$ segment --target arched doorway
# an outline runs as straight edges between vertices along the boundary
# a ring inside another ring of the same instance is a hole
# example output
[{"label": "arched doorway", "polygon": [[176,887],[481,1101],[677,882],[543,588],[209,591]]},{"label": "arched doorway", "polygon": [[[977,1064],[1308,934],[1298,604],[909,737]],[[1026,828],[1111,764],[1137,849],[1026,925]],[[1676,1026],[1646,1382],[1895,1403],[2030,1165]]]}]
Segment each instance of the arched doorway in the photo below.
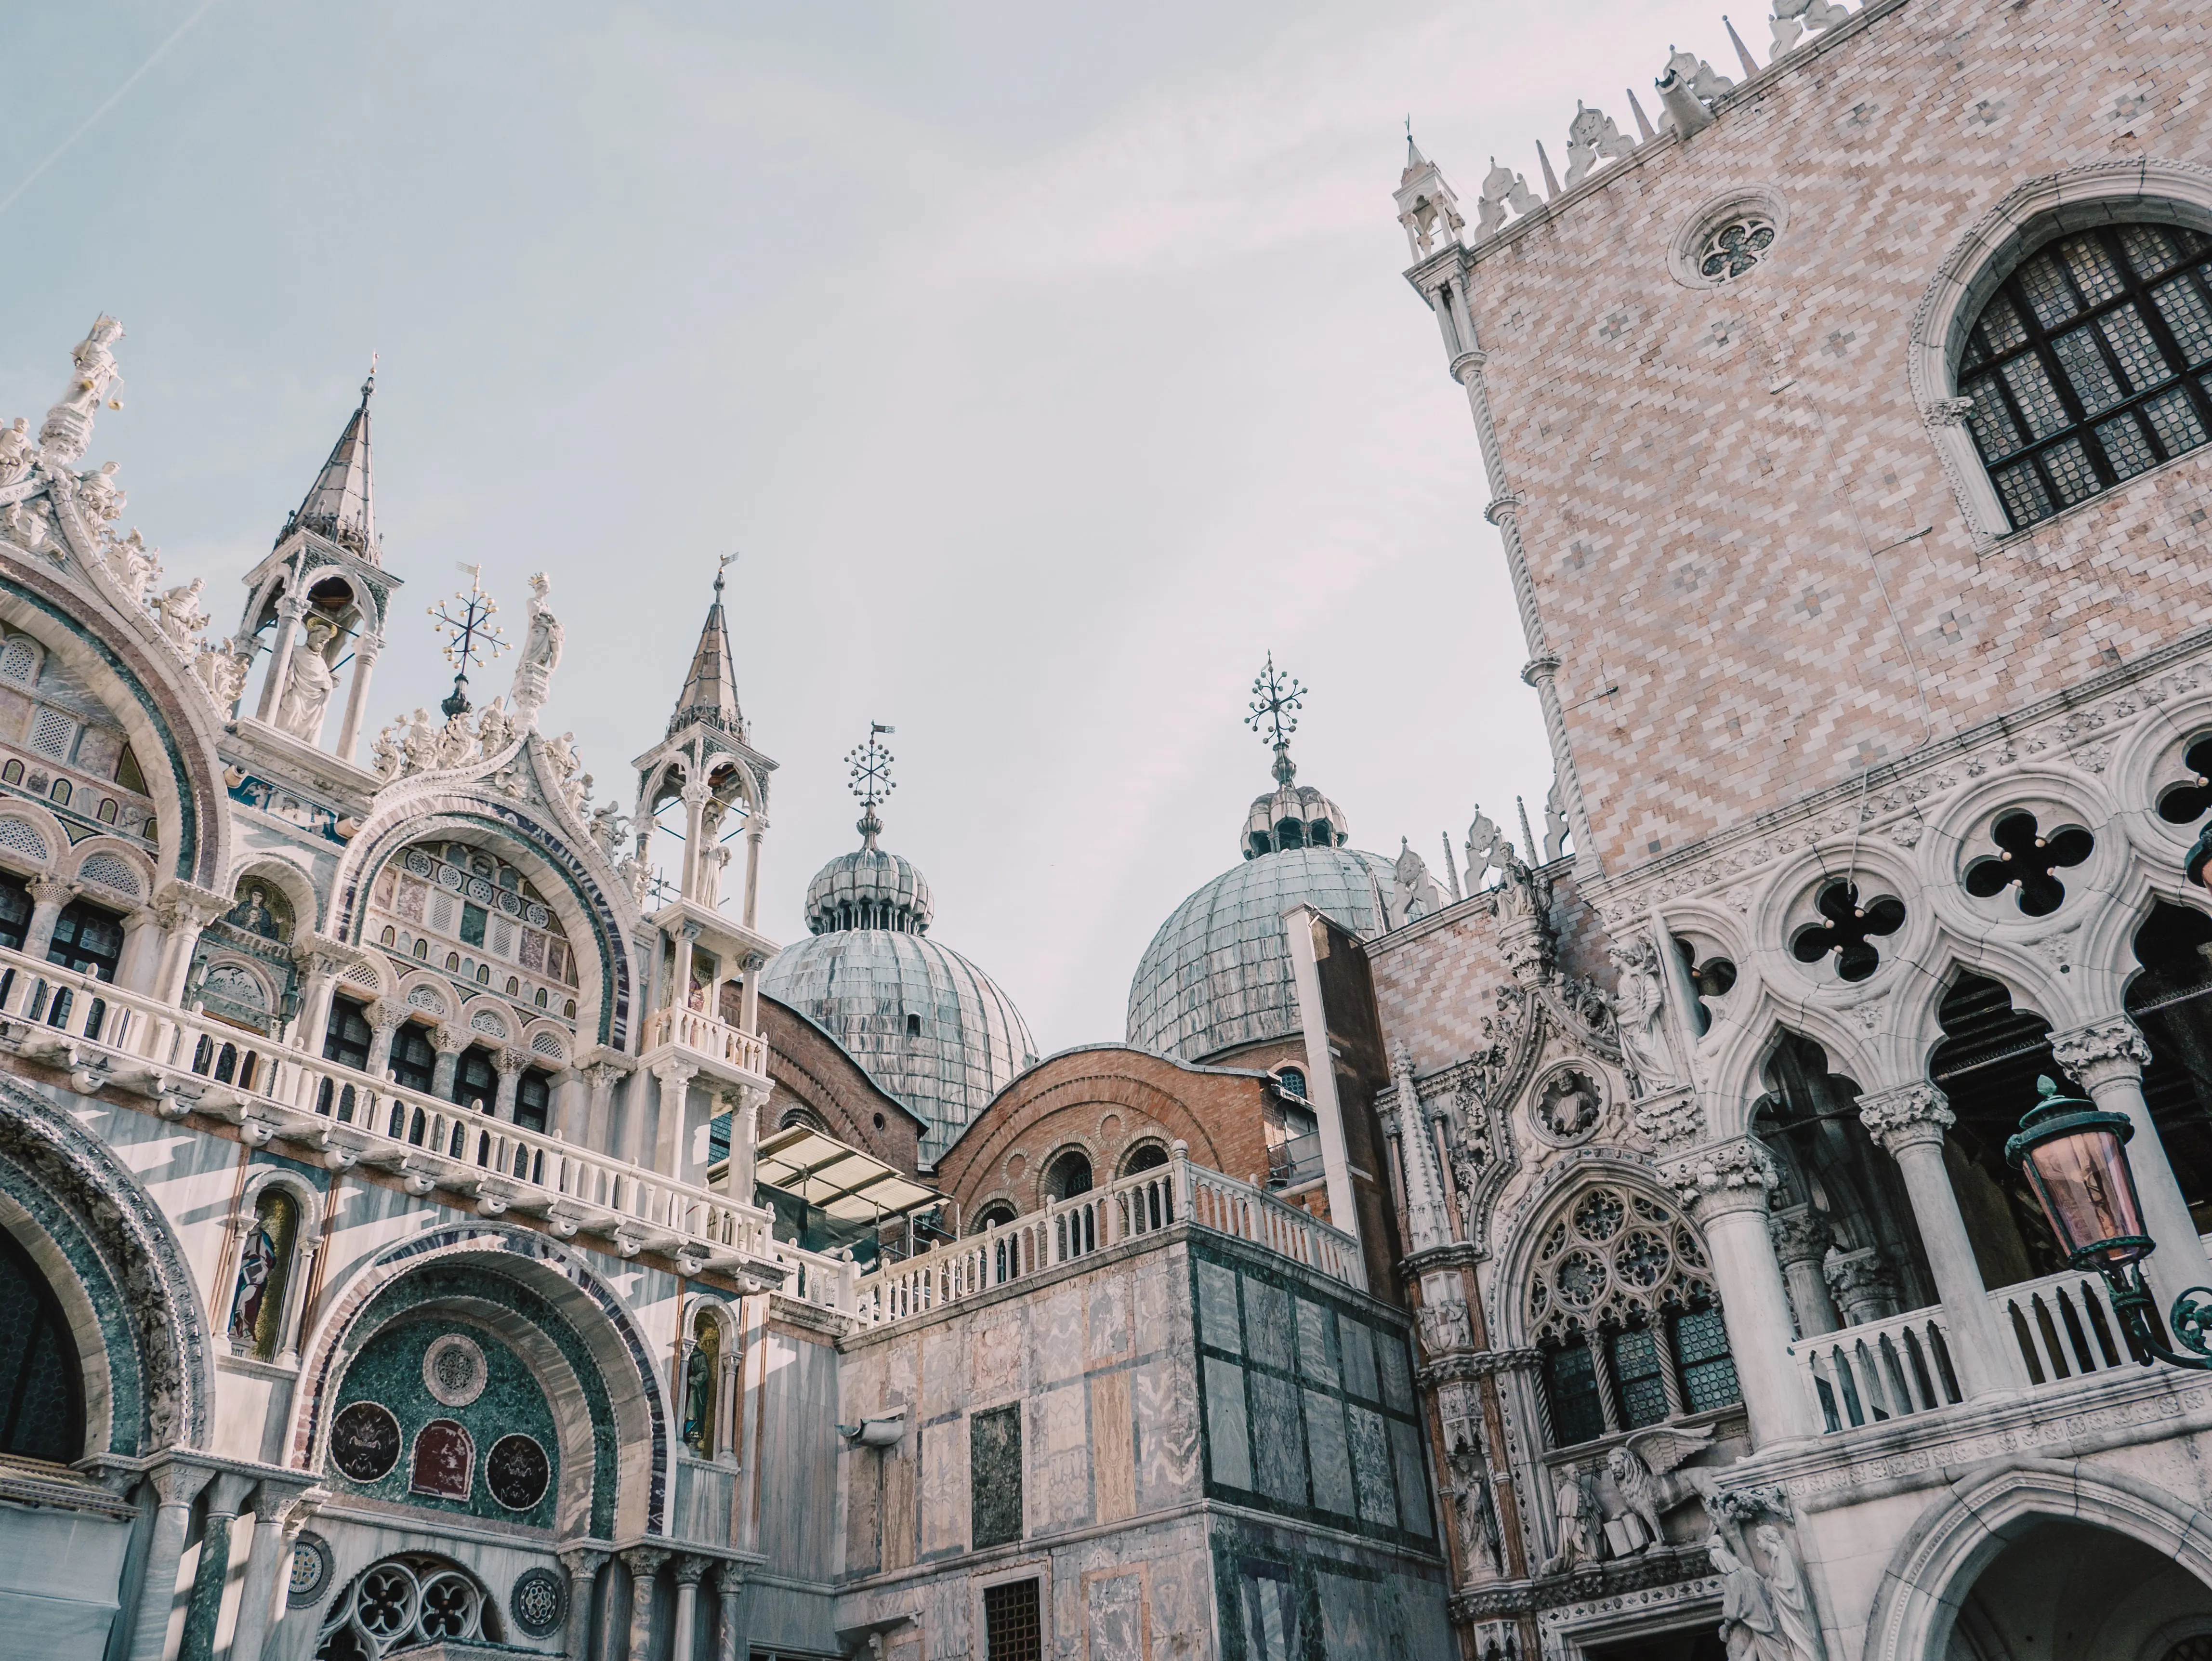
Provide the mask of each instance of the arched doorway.
[{"label": "arched doorway", "polygon": [[1941,1653],[1943,1661],[2204,1661],[2212,1648],[2212,1590],[2156,1548],[2106,1528],[2070,1519],[2036,1518],[2018,1530],[1977,1576],[1958,1606],[1957,1620]]}]

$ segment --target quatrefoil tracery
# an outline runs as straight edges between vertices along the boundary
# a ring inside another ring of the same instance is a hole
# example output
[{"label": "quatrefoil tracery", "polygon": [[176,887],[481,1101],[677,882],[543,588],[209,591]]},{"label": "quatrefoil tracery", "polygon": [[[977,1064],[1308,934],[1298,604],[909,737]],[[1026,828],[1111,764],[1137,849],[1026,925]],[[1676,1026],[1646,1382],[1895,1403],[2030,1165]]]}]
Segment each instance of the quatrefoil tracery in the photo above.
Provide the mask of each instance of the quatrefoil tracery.
[{"label": "quatrefoil tracery", "polygon": [[2178,825],[2192,824],[2212,808],[2212,735],[2198,737],[2188,746],[2183,763],[2192,776],[2172,784],[2160,793],[2156,805],[2160,818]]},{"label": "quatrefoil tracery", "polygon": [[1856,885],[1838,878],[1825,884],[1815,900],[1815,910],[1825,921],[1801,927],[1790,941],[1792,954],[1799,962],[1813,965],[1833,952],[1837,975],[1846,982],[1856,983],[1869,978],[1880,965],[1880,953],[1870,940],[1893,934],[1905,922],[1906,909],[1895,896],[1884,896],[1862,907]]},{"label": "quatrefoil tracery", "polygon": [[1979,857],[1968,866],[1963,880],[1969,893],[1978,898],[1991,898],[2016,885],[2018,909],[2027,916],[2044,916],[2056,910],[2065,898],[2065,887],[2054,871],[2082,864],[2094,849],[2093,835],[2081,826],[2064,825],[2045,836],[2039,833],[2036,815],[2021,809],[2002,814],[1991,827],[1990,838],[2002,851],[1997,855]]}]

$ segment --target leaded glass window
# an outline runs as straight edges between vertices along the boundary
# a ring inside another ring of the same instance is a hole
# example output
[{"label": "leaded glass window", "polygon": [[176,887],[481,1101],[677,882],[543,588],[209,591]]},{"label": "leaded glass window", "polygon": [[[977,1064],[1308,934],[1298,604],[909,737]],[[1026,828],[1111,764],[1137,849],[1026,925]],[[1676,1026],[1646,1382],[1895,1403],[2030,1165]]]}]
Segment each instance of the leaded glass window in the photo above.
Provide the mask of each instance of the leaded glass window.
[{"label": "leaded glass window", "polygon": [[1546,1352],[1545,1378],[1556,1445],[1566,1446],[1598,1438],[1606,1433],[1593,1354],[1586,1343],[1578,1342]]},{"label": "leaded glass window", "polygon": [[1637,1428],[1664,1421],[1668,1416],[1657,1343],[1649,1326],[1614,1333],[1610,1341],[1611,1360],[1623,1418],[1627,1428]]},{"label": "leaded glass window", "polygon": [[1689,1412],[1698,1413],[1736,1403],[1742,1399],[1720,1311],[1706,1306],[1680,1314],[1674,1322],[1674,1340],[1680,1373]]},{"label": "leaded glass window", "polygon": [[1973,401],[1967,424],[2014,530],[2025,527],[2203,444],[2212,433],[2212,239],[2176,225],[2124,224],[2087,231],[2049,244],[2005,279],[1971,330],[1959,373],[1959,392]]}]

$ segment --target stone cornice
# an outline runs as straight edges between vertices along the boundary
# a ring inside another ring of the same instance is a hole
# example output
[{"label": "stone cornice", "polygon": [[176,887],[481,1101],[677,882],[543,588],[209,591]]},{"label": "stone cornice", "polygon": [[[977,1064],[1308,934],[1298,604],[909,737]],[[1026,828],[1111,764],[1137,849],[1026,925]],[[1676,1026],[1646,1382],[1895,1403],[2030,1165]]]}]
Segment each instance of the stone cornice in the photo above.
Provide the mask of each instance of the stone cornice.
[{"label": "stone cornice", "polygon": [[1399,1269],[1401,1277],[1410,1281],[1437,1271],[1455,1268],[1470,1268],[1487,1259],[1489,1253],[1483,1246],[1464,1241],[1455,1241],[1408,1255],[1401,1260]]},{"label": "stone cornice", "polygon": [[1607,1560],[1555,1576],[1496,1584],[1459,1593],[1451,1598],[1449,1609],[1455,1622],[1510,1617],[1657,1586],[1697,1582],[1714,1579],[1710,1558],[1701,1546],[1657,1546],[1635,1557]]},{"label": "stone cornice", "polygon": [[1446,1355],[1417,1368],[1416,1378],[1425,1389],[1448,1383],[1467,1382],[1505,1372],[1533,1372],[1542,1365],[1542,1352],[1533,1348],[1458,1353]]}]

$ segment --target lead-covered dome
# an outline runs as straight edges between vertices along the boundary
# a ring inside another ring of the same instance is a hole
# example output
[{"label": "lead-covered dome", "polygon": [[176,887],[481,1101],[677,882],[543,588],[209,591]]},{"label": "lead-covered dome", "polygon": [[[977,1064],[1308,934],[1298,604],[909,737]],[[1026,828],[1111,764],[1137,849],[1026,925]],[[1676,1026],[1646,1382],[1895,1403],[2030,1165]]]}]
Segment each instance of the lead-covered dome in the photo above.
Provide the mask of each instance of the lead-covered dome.
[{"label": "lead-covered dome", "polygon": [[925,1163],[938,1159],[975,1116],[1035,1058],[1033,1040],[1019,1012],[992,979],[972,962],[925,935],[934,913],[927,880],[909,861],[878,848],[878,805],[890,791],[890,756],[876,740],[877,727],[866,746],[851,754],[855,793],[863,800],[862,848],[828,861],[808,885],[805,918],[813,938],[782,949],[762,973],[761,990],[827,1031],[878,1085],[927,1122],[919,1152]]}]

